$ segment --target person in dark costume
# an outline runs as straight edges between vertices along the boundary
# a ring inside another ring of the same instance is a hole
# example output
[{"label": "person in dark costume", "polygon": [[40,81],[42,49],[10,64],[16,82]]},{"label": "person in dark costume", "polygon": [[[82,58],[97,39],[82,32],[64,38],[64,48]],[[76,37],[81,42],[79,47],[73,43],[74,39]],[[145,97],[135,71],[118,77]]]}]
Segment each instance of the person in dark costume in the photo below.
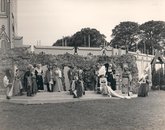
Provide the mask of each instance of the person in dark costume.
[{"label": "person in dark costume", "polygon": [[115,74],[115,70],[112,69],[112,65],[110,64],[109,64],[106,71],[106,74],[108,85],[111,86],[112,90],[116,91],[114,90],[116,90],[116,85]]},{"label": "person in dark costume", "polygon": [[49,64],[48,69],[45,74],[45,76],[44,83],[45,83],[47,87],[47,91],[50,92],[54,92],[54,88],[55,84],[53,71],[53,67],[54,66],[50,65]]},{"label": "person in dark costume", "polygon": [[33,95],[32,88],[32,73],[31,72],[33,67],[30,63],[27,68],[27,70],[24,75],[24,87],[27,92],[27,96],[32,96]]},{"label": "person in dark costume", "polygon": [[91,80],[90,84],[91,86],[91,90],[94,90],[95,92],[96,88],[95,89],[96,85],[96,77],[95,73],[96,75],[95,70],[95,66],[92,66],[90,70],[91,75],[90,76],[90,80]]},{"label": "person in dark costume", "polygon": [[73,95],[74,98],[78,98],[83,96],[83,93],[85,96],[85,92],[82,80],[81,79],[83,78],[79,77],[78,76],[77,74],[74,78],[72,85],[72,89]]},{"label": "person in dark costume", "polygon": [[76,66],[72,65],[68,71],[68,76],[70,84],[70,88],[69,92],[70,90],[70,95],[74,94],[73,93],[72,88],[73,81],[76,80],[74,78],[77,74],[78,76],[78,71]]},{"label": "person in dark costume", "polygon": [[43,76],[42,78],[43,71],[40,64],[38,64],[35,69],[35,73],[36,77],[38,90],[44,90],[43,81]]},{"label": "person in dark costume", "polygon": [[32,74],[32,75],[31,79],[32,77],[32,94],[35,95],[37,94],[38,90],[37,86],[37,82],[35,72],[35,68],[33,66],[31,74]]}]

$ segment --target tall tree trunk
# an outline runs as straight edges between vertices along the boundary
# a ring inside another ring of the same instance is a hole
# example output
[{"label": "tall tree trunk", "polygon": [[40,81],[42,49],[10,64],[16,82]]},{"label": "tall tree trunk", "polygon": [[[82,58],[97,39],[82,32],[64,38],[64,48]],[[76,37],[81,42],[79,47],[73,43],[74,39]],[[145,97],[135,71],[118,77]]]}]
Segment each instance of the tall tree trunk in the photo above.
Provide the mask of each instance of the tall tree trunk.
[{"label": "tall tree trunk", "polygon": [[146,43],[144,41],[144,53],[147,54],[146,49]]},{"label": "tall tree trunk", "polygon": [[88,47],[92,46],[90,44],[90,33],[88,36]]}]

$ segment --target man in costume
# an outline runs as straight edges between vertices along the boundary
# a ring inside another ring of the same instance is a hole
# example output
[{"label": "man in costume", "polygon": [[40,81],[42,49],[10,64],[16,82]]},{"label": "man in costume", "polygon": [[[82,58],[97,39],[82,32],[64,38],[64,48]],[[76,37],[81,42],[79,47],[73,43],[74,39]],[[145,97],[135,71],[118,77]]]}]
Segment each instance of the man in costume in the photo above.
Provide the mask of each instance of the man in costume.
[{"label": "man in costume", "polygon": [[122,93],[124,94],[128,94],[129,97],[130,95],[130,88],[131,90],[130,86],[131,88],[130,84],[132,80],[132,76],[130,71],[129,70],[128,66],[125,62],[125,64],[123,64],[123,68],[122,79]]}]

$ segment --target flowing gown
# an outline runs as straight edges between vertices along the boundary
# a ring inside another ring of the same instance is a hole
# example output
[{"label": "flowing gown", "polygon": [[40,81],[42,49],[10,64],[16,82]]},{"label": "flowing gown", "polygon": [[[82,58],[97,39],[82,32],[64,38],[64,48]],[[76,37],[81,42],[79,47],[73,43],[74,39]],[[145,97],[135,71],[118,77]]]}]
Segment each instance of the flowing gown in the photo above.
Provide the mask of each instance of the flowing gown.
[{"label": "flowing gown", "polygon": [[63,91],[63,88],[61,78],[61,71],[58,69],[57,68],[54,72],[54,74],[55,86],[54,91],[58,92]]},{"label": "flowing gown", "polygon": [[21,81],[20,76],[19,74],[16,74],[14,81],[13,95],[13,96],[17,96],[20,95],[20,90],[23,89]]},{"label": "flowing gown", "polygon": [[44,90],[43,81],[43,76],[42,78],[43,70],[41,69],[37,69],[36,67],[35,71],[36,77],[37,82],[38,90]]},{"label": "flowing gown", "polygon": [[12,95],[13,97],[13,87],[12,83],[9,82],[9,80],[7,76],[4,76],[3,81],[4,86],[6,89],[6,96],[9,100]]}]

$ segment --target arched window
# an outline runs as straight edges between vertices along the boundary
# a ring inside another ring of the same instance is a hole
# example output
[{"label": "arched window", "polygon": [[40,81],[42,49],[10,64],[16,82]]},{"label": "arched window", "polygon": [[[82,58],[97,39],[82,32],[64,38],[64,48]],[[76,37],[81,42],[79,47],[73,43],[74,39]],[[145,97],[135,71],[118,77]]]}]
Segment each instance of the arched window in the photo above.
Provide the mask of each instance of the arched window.
[{"label": "arched window", "polygon": [[1,0],[1,12],[6,12],[6,0]]},{"label": "arched window", "polygon": [[1,43],[1,48],[3,52],[7,52],[6,51],[8,47],[7,46],[7,42],[4,40],[2,40]]}]

